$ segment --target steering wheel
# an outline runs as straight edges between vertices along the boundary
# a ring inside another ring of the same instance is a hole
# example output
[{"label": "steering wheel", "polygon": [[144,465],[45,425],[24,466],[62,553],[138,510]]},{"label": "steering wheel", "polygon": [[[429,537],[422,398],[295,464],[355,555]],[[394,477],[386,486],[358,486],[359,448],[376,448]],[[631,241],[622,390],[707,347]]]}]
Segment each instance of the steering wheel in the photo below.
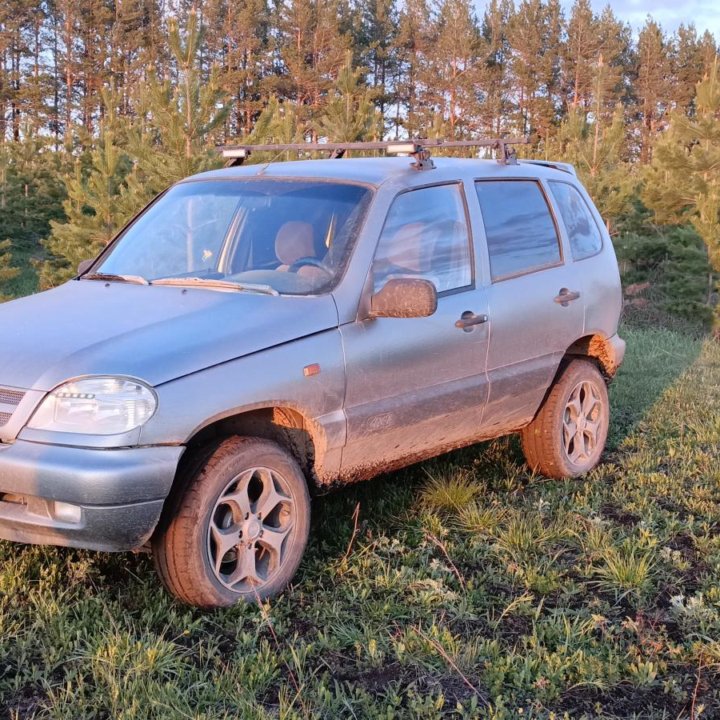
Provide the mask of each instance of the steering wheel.
[{"label": "steering wheel", "polygon": [[302,267],[309,266],[314,267],[322,271],[329,277],[333,277],[333,272],[326,267],[318,258],[307,256],[296,259],[288,268],[288,272],[292,272],[297,273]]}]

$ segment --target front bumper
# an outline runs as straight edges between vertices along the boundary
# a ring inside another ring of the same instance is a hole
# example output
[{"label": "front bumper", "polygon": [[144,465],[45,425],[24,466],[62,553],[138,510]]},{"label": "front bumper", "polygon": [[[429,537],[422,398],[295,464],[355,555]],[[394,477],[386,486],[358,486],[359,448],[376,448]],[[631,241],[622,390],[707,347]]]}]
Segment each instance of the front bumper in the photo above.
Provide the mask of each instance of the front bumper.
[{"label": "front bumper", "polygon": [[148,540],[158,522],[164,501],[170,490],[184,447],[168,446],[113,449],[104,450],[51,445],[18,440],[11,444],[0,444],[0,539],[28,543],[60,545],[107,551],[120,551],[138,548]]}]

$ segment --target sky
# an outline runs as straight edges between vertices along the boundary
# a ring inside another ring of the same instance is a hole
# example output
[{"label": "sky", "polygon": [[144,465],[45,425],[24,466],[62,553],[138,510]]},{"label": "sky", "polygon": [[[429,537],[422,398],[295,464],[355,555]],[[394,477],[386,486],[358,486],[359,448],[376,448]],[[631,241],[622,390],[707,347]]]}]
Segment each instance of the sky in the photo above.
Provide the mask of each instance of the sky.
[{"label": "sky", "polygon": [[[594,10],[600,11],[605,5],[609,4],[618,18],[631,24],[635,31],[643,25],[649,13],[667,32],[672,32],[682,23],[688,24],[694,23],[699,35],[707,29],[714,33],[716,38],[720,39],[720,2],[716,0],[590,0]],[[563,0],[563,4],[567,10],[572,4],[572,0]]]}]

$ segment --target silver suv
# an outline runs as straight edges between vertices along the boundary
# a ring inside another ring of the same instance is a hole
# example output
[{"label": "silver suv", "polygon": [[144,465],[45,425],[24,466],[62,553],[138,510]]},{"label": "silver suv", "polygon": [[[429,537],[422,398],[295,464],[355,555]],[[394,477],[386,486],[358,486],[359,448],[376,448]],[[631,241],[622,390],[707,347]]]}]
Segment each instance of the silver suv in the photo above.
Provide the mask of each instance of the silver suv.
[{"label": "silver suv", "polygon": [[[414,143],[393,149],[415,156],[314,160],[235,166],[191,177],[171,187],[128,224],[99,256],[62,287],[0,305],[0,539],[114,551],[151,547],[162,582],[182,601],[208,608],[268,597],[282,590],[295,574],[308,539],[311,495],[335,485],[359,480],[489,438],[519,431],[530,469],[557,479],[585,474],[598,463],[607,437],[609,413],[606,385],[623,359],[625,343],[616,335],[622,294],[614,250],[599,214],[569,165],[514,160],[502,143],[500,160],[429,159],[426,148]],[[237,147],[227,153],[242,160],[249,150]]]}]

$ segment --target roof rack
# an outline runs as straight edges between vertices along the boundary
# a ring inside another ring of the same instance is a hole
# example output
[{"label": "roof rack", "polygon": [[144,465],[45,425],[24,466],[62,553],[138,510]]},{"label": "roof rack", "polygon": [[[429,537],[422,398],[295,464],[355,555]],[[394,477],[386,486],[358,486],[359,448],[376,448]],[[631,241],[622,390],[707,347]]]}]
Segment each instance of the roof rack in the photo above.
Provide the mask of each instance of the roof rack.
[{"label": "roof rack", "polygon": [[415,159],[411,166],[419,170],[430,169],[434,167],[429,149],[442,148],[465,148],[482,147],[494,149],[499,164],[517,164],[516,152],[512,146],[529,142],[526,138],[512,138],[485,138],[474,140],[417,139],[403,141],[381,141],[373,142],[262,144],[228,145],[218,147],[218,151],[227,159],[226,167],[242,165],[253,152],[328,152],[330,158],[342,158],[346,152],[351,150],[364,151],[383,150],[390,155],[406,155]]}]

